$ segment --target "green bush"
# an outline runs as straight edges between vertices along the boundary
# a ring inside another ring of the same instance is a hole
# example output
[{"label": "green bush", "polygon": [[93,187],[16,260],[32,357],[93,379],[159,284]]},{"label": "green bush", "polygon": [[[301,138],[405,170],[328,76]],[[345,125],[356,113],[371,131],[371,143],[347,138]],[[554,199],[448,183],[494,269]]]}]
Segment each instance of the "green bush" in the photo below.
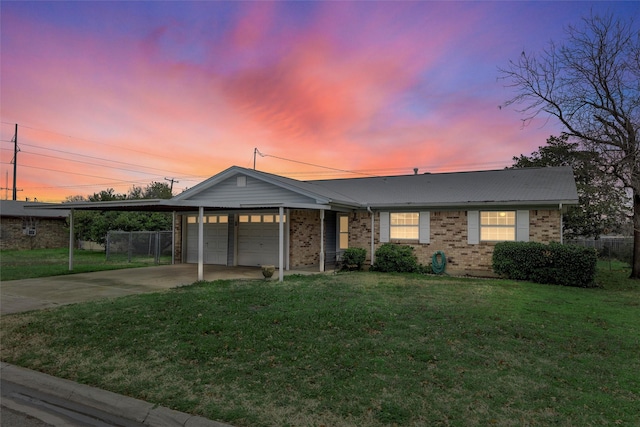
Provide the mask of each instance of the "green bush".
[{"label": "green bush", "polygon": [[572,245],[565,245],[554,243],[547,245],[535,242],[503,242],[496,244],[493,254],[493,271],[497,274],[511,279],[532,281],[539,283],[554,284],[566,286],[589,287],[594,286],[597,261],[597,252],[592,248],[588,248]]},{"label": "green bush", "polygon": [[360,271],[366,259],[366,250],[362,248],[349,248],[344,251],[342,255],[342,259],[343,269],[351,269],[355,268]]},{"label": "green bush", "polygon": [[422,269],[418,263],[414,251],[413,247],[409,246],[386,243],[376,250],[375,255],[375,261],[372,267],[373,270],[383,272],[420,272]]}]

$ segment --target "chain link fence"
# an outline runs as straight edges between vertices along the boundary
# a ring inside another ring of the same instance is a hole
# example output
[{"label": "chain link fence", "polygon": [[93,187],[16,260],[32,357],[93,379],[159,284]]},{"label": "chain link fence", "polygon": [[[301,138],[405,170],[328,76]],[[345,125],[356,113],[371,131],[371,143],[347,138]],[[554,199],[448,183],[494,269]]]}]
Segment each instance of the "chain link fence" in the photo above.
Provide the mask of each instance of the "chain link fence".
[{"label": "chain link fence", "polygon": [[633,237],[603,237],[599,239],[577,239],[569,241],[566,243],[587,247],[594,248],[597,250],[599,258],[604,259],[613,259],[625,262],[631,263],[633,252]]},{"label": "chain link fence", "polygon": [[107,261],[113,261],[126,259],[129,263],[133,261],[160,264],[171,264],[172,260],[172,231],[135,231],[131,232],[115,231],[109,231],[107,235],[107,240],[105,245]]}]

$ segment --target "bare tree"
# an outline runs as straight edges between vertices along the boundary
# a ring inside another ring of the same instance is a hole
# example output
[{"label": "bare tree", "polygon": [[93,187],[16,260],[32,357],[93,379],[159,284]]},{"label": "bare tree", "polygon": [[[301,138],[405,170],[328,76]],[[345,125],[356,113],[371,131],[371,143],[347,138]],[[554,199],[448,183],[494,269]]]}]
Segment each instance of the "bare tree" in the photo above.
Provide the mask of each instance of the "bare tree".
[{"label": "bare tree", "polygon": [[540,115],[555,117],[563,124],[568,135],[578,138],[585,148],[599,153],[600,167],[605,172],[614,176],[632,192],[633,210],[634,244],[631,278],[640,279],[640,141],[639,137],[640,121],[640,32],[631,20],[625,22],[610,15],[601,16],[593,15],[582,19],[580,27],[570,26],[566,29],[567,39],[561,46],[550,41],[548,48],[537,54],[523,52],[517,60],[511,60],[506,68],[499,69],[501,77],[507,81],[507,86],[514,89],[516,94],[504,106],[515,105],[523,115],[524,125]]}]

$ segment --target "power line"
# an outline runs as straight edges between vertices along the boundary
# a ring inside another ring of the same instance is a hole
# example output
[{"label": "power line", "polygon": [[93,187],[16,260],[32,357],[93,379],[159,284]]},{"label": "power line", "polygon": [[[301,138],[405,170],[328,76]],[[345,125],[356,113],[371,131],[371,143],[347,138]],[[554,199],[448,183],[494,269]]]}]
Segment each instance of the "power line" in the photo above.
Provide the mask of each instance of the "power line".
[{"label": "power line", "polygon": [[[393,172],[401,173],[407,171],[414,171],[416,166],[406,167],[399,167],[375,169],[348,170],[319,165],[262,153],[258,150],[254,148],[254,156],[256,152],[262,157],[270,157],[290,162],[326,169],[329,171],[363,175],[363,176],[378,177],[384,176]],[[468,170],[469,166],[488,167],[503,167],[509,161],[494,161],[496,162],[474,163],[458,164],[454,166],[449,166],[445,169],[450,172],[455,171]],[[333,172],[300,172],[288,172],[285,174],[291,176],[298,175],[329,175]],[[439,166],[430,165],[424,166],[417,167],[419,170],[428,171],[437,171],[443,168]]]},{"label": "power line", "polygon": [[282,160],[300,164],[321,168],[325,169],[339,172],[346,173],[358,174],[368,176],[374,176],[374,175],[362,173],[357,172],[348,170],[334,168],[326,166],[318,165],[306,162],[299,161],[262,153],[256,149],[257,153],[262,157],[270,157]]},{"label": "power line", "polygon": [[[181,174],[180,172],[172,171],[168,171],[164,169],[141,165],[133,163],[118,161],[100,157],[81,154],[52,148],[44,147],[38,145],[25,143],[21,143],[21,146],[29,147],[66,154],[74,156],[98,160],[113,163],[131,166],[138,168],[160,171],[163,174],[169,173],[176,174]],[[62,157],[48,156],[66,161],[112,168],[112,166],[93,163]],[[47,155],[31,151],[27,152],[23,151],[34,155],[47,156]],[[134,171],[140,173],[146,173],[148,172]],[[9,149],[1,149],[5,151]],[[121,170],[127,170],[126,168]]]},{"label": "power line", "polygon": [[[175,159],[167,156],[163,156],[145,151],[133,149],[133,148],[115,145],[101,142],[94,140],[78,137],[73,136],[54,131],[32,127],[24,125],[19,125],[23,128],[29,129],[31,130],[49,133],[81,141],[90,142],[95,144],[102,145],[113,148],[116,148],[143,154],[154,157],[162,158],[171,160]],[[6,122],[1,122],[4,124],[13,124]]]}]

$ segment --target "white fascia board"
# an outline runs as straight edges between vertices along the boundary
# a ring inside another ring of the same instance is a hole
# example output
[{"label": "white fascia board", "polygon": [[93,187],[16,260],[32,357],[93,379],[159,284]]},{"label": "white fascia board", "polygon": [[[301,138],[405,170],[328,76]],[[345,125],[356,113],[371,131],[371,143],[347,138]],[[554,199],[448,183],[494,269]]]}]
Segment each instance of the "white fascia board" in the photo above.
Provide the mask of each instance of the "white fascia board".
[{"label": "white fascia board", "polygon": [[209,209],[254,209],[277,208],[281,207],[295,209],[330,210],[332,206],[325,204],[286,203],[231,203],[225,204],[221,203],[209,204],[205,201],[181,201],[178,203],[172,203],[171,206],[175,206],[177,208],[194,208],[203,207]]},{"label": "white fascia board", "polygon": [[416,210],[420,209],[429,210],[458,209],[462,209],[466,210],[478,208],[482,208],[517,207],[528,207],[532,209],[547,207],[545,208],[557,207],[560,205],[573,205],[578,204],[578,200],[538,201],[498,201],[476,202],[454,204],[448,203],[430,203],[426,204],[412,203],[380,204],[372,204],[368,206],[372,209],[379,210]]},{"label": "white fascia board", "polygon": [[72,202],[56,204],[43,204],[25,205],[25,207],[37,209],[47,208],[48,209],[66,209],[89,210],[112,209],[123,208],[142,207],[163,206],[167,206],[170,199],[125,199],[123,200],[91,202],[87,201],[83,202]]}]

